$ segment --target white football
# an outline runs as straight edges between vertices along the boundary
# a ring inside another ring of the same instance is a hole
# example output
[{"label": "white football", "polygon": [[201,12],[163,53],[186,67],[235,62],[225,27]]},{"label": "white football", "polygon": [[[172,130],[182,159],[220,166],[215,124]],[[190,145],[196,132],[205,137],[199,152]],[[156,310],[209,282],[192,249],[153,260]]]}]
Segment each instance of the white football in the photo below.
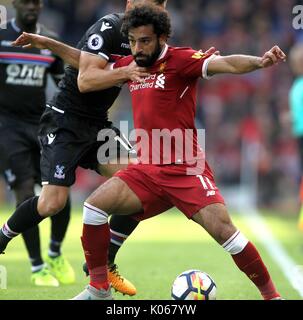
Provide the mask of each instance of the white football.
[{"label": "white football", "polygon": [[198,270],[188,270],[181,273],[175,280],[172,286],[171,292],[171,296],[173,300],[216,300],[216,285],[213,279],[206,273],[202,271]]}]

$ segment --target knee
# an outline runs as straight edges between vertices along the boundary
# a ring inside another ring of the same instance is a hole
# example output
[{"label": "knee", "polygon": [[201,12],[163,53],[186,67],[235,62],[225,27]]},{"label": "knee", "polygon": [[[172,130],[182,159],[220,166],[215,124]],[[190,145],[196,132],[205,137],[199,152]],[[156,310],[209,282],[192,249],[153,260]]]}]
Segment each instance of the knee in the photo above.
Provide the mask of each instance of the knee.
[{"label": "knee", "polygon": [[213,238],[221,245],[227,241],[237,230],[236,228],[232,222],[226,210],[224,213],[222,210],[222,213],[218,215],[216,220],[213,226]]},{"label": "knee", "polygon": [[97,189],[86,199],[85,203],[109,214],[115,213],[116,209],[124,199],[123,190],[120,179],[114,177],[108,180]]},{"label": "knee", "polygon": [[237,231],[236,227],[230,222],[231,223],[225,223],[223,222],[216,228],[214,234],[214,238],[218,243],[222,245],[223,244],[228,240],[229,240],[232,235]]},{"label": "knee", "polygon": [[44,217],[47,217],[52,216],[56,214],[61,211],[65,207],[67,199],[59,195],[50,197],[47,198],[42,196],[39,197],[38,206],[38,210],[40,215]]},{"label": "knee", "polygon": [[233,224],[227,211],[224,205],[219,204],[215,204],[207,207],[203,209],[197,214],[193,218],[194,222],[195,221],[203,227],[219,244],[225,243],[237,230]]}]

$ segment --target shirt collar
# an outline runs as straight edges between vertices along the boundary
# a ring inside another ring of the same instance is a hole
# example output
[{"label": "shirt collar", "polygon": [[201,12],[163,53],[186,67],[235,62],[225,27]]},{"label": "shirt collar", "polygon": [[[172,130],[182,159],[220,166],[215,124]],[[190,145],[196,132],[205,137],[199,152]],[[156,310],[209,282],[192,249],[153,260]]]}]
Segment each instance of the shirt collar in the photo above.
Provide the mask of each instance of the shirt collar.
[{"label": "shirt collar", "polygon": [[160,55],[159,54],[159,58],[156,60],[160,60],[164,58],[167,53],[168,49],[168,45],[166,43]]}]

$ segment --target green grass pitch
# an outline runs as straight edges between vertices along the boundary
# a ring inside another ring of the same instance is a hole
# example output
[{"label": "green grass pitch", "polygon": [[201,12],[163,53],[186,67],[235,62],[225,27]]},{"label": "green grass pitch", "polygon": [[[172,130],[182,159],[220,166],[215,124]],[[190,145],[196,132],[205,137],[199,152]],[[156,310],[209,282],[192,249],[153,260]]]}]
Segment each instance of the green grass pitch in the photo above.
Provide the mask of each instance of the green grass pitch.
[{"label": "green grass pitch", "polygon": [[[217,299],[224,300],[257,300],[261,299],[257,290],[244,274],[238,271],[231,258],[204,230],[193,222],[188,220],[178,210],[172,210],[155,218],[142,222],[125,244],[118,254],[117,261],[121,273],[136,285],[138,292],[135,297],[127,297],[117,293],[113,294],[115,299],[136,300],[170,300],[170,290],[172,282],[179,273],[188,269],[200,269],[210,274],[215,280],[217,287]],[[0,300],[62,300],[69,299],[80,292],[88,282],[82,271],[82,266],[84,259],[80,239],[82,224],[81,208],[73,209],[71,223],[63,247],[63,252],[70,261],[76,272],[77,284],[55,288],[40,288],[33,286],[30,282],[30,266],[25,249],[22,238],[18,237],[10,243],[5,255],[0,255],[0,265],[5,266],[7,270],[7,289],[0,289]],[[274,234],[298,265],[303,265],[303,235],[297,229],[295,218],[282,217],[273,213],[266,213],[264,217],[266,222]],[[279,267],[271,258],[258,239],[255,238],[244,218],[236,214],[232,214],[233,221],[258,248],[280,292],[286,299],[295,300],[300,299],[299,294],[292,288]],[[46,254],[49,236],[49,218],[41,223],[40,232],[43,253]],[[2,207],[0,217],[1,225],[8,216],[10,209]]]}]

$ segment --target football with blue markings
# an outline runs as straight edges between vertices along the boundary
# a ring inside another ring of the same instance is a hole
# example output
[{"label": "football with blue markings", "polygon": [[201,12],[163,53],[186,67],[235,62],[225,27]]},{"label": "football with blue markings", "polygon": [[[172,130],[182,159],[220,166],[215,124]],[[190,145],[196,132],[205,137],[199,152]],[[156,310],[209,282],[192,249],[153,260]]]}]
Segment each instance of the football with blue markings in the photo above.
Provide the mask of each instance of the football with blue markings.
[{"label": "football with blue markings", "polygon": [[202,271],[198,270],[188,270],[181,273],[175,280],[172,286],[171,292],[171,296],[173,300],[216,300],[216,285],[213,279],[206,273]]}]

